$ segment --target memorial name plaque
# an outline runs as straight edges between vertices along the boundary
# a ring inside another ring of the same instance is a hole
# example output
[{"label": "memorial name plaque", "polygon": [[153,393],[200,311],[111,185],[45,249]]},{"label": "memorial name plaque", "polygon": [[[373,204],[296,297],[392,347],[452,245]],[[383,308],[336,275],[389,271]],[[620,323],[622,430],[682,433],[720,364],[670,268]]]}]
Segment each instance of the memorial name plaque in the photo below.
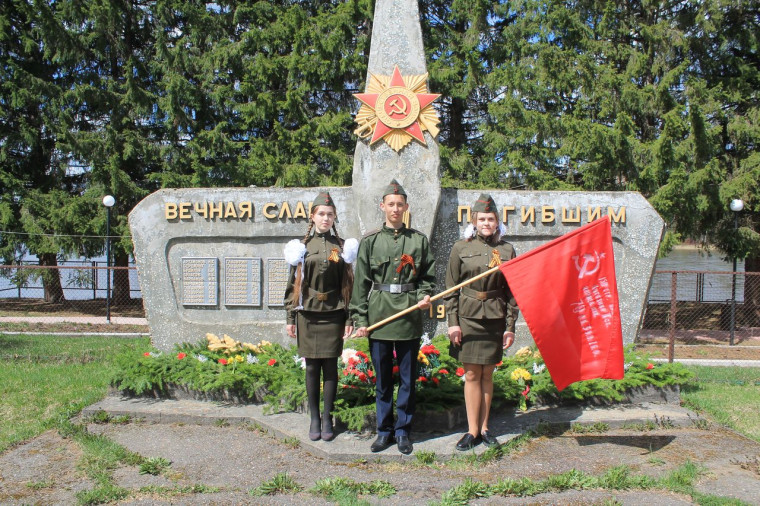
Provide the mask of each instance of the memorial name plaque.
[{"label": "memorial name plaque", "polygon": [[188,306],[217,306],[218,278],[217,272],[218,268],[217,259],[208,257],[182,257],[182,304]]},{"label": "memorial name plaque", "polygon": [[268,276],[267,291],[267,304],[270,306],[284,306],[284,298],[289,276],[289,265],[283,258],[269,258],[267,261],[267,272]]},{"label": "memorial name plaque", "polygon": [[257,257],[230,257],[224,259],[224,303],[228,306],[261,306],[261,258]]}]

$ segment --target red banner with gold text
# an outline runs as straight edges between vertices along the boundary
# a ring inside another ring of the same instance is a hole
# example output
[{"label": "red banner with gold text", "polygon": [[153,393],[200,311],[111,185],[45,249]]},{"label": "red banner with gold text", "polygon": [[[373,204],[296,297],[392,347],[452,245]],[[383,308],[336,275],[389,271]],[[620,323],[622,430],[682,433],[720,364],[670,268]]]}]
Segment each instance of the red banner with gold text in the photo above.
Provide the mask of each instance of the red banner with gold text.
[{"label": "red banner with gold text", "polygon": [[622,379],[624,372],[624,362],[620,313],[614,263],[610,217],[604,217],[549,242],[527,253],[502,264],[500,269],[507,281],[555,384],[560,391],[573,382],[597,378]]}]

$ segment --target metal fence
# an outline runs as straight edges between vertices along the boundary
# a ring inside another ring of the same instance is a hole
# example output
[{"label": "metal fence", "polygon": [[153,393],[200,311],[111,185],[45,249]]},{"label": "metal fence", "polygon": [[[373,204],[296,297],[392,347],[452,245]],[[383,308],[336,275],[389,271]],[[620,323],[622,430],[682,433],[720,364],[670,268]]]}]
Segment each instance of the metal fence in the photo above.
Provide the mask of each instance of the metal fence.
[{"label": "metal fence", "polygon": [[[745,300],[745,293],[756,293],[755,299],[760,298],[760,272],[685,271],[657,271],[653,279],[646,311],[636,345],[654,356],[673,358],[741,359],[760,360],[760,307]],[[92,321],[92,317],[114,319],[119,322],[144,324],[144,313],[136,267],[110,267],[112,292],[110,298],[106,297],[107,277],[109,270],[104,261],[69,261],[55,267],[43,267],[28,264],[0,266],[0,328],[7,321],[29,321],[49,323],[63,319],[70,321]],[[45,271],[56,272],[61,283],[62,299],[45,303],[42,276]],[[113,290],[115,276],[123,276],[127,273],[130,295],[118,296],[127,292]]]},{"label": "metal fence", "polygon": [[745,301],[745,293],[760,294],[760,273],[709,271],[657,271],[653,280],[645,316],[637,341],[637,347],[672,360],[677,358],[728,359],[747,359],[760,360],[760,307],[750,299]]},{"label": "metal fence", "polygon": [[[108,267],[105,261],[65,261],[56,266],[41,266],[27,261],[17,265],[0,265],[0,325],[10,323],[54,323],[62,321],[88,323],[106,322],[111,323],[112,318],[125,320],[121,323],[134,323],[141,324],[144,317],[141,292],[136,267],[132,265],[125,267]],[[44,284],[48,285],[47,301]],[[44,276],[48,276],[48,283],[44,283]]]}]

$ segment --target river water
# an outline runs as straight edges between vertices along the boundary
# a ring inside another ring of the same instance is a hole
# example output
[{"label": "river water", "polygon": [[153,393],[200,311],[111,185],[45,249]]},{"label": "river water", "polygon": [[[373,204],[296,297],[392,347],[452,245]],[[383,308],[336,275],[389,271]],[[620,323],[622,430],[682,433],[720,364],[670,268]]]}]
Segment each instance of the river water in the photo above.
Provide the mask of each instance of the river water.
[{"label": "river water", "polygon": [[[731,299],[734,277],[730,274],[732,270],[732,262],[725,260],[722,252],[715,250],[708,254],[696,247],[683,245],[676,248],[666,257],[657,260],[649,298],[650,302],[657,301],[669,301],[671,297],[671,274],[657,271],[705,271],[715,273],[724,272],[728,274],[705,274],[700,276],[687,273],[679,274],[677,278],[677,300],[684,301],[692,301],[697,300],[709,302],[722,302]],[[736,275],[736,302],[743,302],[743,291],[744,276]],[[740,259],[737,263],[737,272],[744,272],[744,261]]]}]

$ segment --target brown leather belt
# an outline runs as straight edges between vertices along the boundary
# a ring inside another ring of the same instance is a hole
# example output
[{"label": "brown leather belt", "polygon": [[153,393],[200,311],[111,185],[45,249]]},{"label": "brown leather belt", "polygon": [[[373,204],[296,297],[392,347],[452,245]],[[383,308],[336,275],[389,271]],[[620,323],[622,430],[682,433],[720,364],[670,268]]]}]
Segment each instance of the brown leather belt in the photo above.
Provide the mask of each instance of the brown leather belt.
[{"label": "brown leather belt", "polygon": [[462,294],[475,299],[480,300],[484,300],[494,298],[505,298],[505,293],[501,290],[479,291],[473,290],[464,286],[461,290]]},{"label": "brown leather belt", "polygon": [[310,297],[314,297],[318,300],[323,302],[329,300],[330,296],[334,294],[338,290],[333,290],[326,292],[319,292],[310,288],[307,288],[307,295]]}]

